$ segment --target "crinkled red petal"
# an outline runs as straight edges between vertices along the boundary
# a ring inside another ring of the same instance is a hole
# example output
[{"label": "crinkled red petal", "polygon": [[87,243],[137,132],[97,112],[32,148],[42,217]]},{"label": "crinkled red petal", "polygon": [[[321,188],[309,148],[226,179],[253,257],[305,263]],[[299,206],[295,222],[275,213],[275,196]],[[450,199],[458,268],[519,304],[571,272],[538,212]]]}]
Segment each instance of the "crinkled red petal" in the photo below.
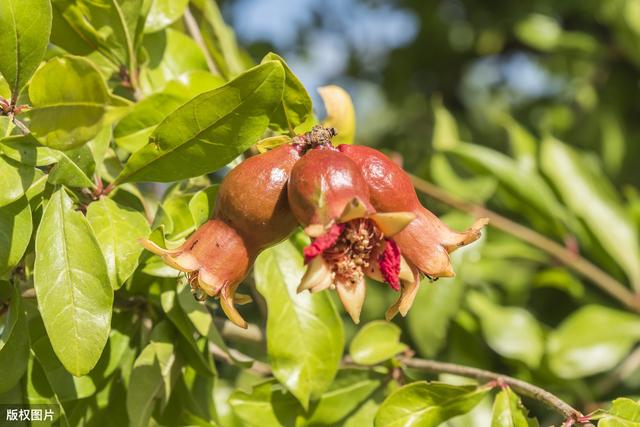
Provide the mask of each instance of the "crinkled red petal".
[{"label": "crinkled red petal", "polygon": [[317,256],[321,254],[335,244],[346,226],[343,224],[333,224],[326,233],[314,239],[312,243],[303,250],[305,261],[307,263]]},{"label": "crinkled red petal", "polygon": [[381,255],[378,257],[378,261],[381,273],[384,279],[394,290],[399,291],[400,289],[400,282],[399,278],[401,263],[400,249],[394,240],[386,240],[385,248]]}]

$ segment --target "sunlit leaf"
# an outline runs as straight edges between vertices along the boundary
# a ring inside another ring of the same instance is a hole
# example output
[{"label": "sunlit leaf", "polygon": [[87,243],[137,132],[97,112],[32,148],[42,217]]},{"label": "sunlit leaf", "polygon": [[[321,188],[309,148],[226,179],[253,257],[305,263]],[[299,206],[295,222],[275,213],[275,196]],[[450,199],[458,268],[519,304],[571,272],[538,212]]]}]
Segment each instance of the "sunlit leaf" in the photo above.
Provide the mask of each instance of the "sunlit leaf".
[{"label": "sunlit leaf", "polygon": [[144,31],[149,33],[158,31],[170,25],[182,16],[188,4],[188,0],[151,0],[151,6],[147,15]]},{"label": "sunlit leaf", "polygon": [[323,123],[324,127],[332,127],[337,130],[337,134],[332,141],[334,145],[345,144],[353,144],[355,140],[356,130],[356,122],[355,111],[351,97],[345,89],[335,85],[329,85],[318,88],[318,91],[324,103],[327,116]]},{"label": "sunlit leaf", "polygon": [[349,352],[354,362],[365,365],[373,365],[389,359],[408,348],[406,345],[400,342],[401,331],[399,327],[392,323],[384,321],[373,321],[363,326],[352,340],[349,348]]},{"label": "sunlit leaf", "polygon": [[24,197],[16,201],[7,205],[0,207],[0,275],[1,275],[13,268],[19,263],[26,250],[32,235],[33,228],[32,221],[32,213],[27,199]]},{"label": "sunlit leaf", "polygon": [[93,368],[99,359],[108,337],[112,310],[113,296],[106,264],[99,245],[87,220],[81,213],[73,210],[73,203],[63,188],[59,189],[51,197],[45,209],[36,237],[36,256],[34,270],[34,283],[41,315],[57,356],[68,371],[77,376],[85,374]]},{"label": "sunlit leaf", "polygon": [[527,416],[528,411],[524,407],[518,396],[508,387],[501,390],[496,397],[494,402],[491,427],[528,427],[537,426],[537,422],[530,420]]},{"label": "sunlit leaf", "polygon": [[258,258],[255,265],[255,279],[257,288],[266,301],[269,314],[267,321],[267,349],[274,376],[297,398],[304,407],[308,407],[309,399],[316,399],[328,388],[337,372],[342,354],[344,342],[344,335],[342,322],[335,307],[326,293],[311,294],[307,292],[296,295],[296,290],[304,272],[302,256],[288,240],[263,252]]},{"label": "sunlit leaf", "polygon": [[612,405],[598,421],[598,427],[640,427],[640,403],[627,398],[618,398],[613,401]]}]

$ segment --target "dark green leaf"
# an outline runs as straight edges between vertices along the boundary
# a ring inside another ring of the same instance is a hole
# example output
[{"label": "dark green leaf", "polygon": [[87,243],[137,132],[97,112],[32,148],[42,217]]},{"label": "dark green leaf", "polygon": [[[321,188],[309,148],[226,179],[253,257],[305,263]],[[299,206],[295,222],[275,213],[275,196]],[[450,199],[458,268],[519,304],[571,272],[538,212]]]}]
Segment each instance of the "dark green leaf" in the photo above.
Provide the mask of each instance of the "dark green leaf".
[{"label": "dark green leaf", "polygon": [[100,123],[112,100],[104,80],[93,64],[84,58],[67,56],[54,58],[48,62],[36,72],[29,87],[29,95],[34,109],[28,113],[31,119],[30,130],[44,145],[58,149],[65,150],[82,145],[98,133]]},{"label": "dark green leaf", "polygon": [[401,352],[405,351],[408,347],[404,344],[400,342],[401,329],[395,324],[381,320],[368,323],[361,328],[350,343],[349,352],[355,363],[366,365],[374,365],[389,359]]},{"label": "dark green leaf", "polygon": [[303,260],[301,254],[288,240],[263,252],[258,258],[255,265],[255,279],[257,288],[266,301],[269,314],[267,321],[267,349],[274,375],[304,406],[308,407],[309,399],[316,399],[329,387],[338,369],[344,345],[344,335],[342,322],[335,307],[326,293],[311,294],[307,293],[296,294],[296,290],[304,272]]},{"label": "dark green leaf", "polygon": [[2,37],[0,37],[0,72],[11,88],[12,97],[16,99],[22,89],[27,83],[43,58],[48,42],[51,29],[52,14],[49,0],[2,0],[0,4],[0,27],[2,31]]},{"label": "dark green leaf", "polygon": [[99,245],[87,220],[81,213],[73,210],[73,203],[63,189],[59,189],[51,197],[45,209],[36,237],[36,256],[34,270],[34,281],[40,312],[57,356],[68,371],[77,376],[85,374],[91,370],[99,359],[108,337],[112,311],[113,295],[106,264]]},{"label": "dark green leaf", "polygon": [[281,96],[284,78],[284,72],[281,64],[275,60],[253,68],[222,87],[200,95],[177,110],[163,121],[154,131],[147,146],[132,155],[118,179],[119,182],[141,181],[156,181],[167,182],[196,176],[216,170],[232,160],[257,141],[269,122],[269,117]]},{"label": "dark green leaf", "polygon": [[436,427],[448,419],[470,412],[490,390],[486,387],[464,386],[457,386],[441,383],[420,381],[405,386],[397,390],[382,403],[375,418],[375,427]]},{"label": "dark green leaf", "polygon": [[138,263],[138,258],[142,251],[142,246],[138,243],[138,239],[147,236],[150,232],[149,225],[143,214],[123,207],[107,197],[100,200],[92,203],[88,207],[86,216],[95,233],[96,238],[105,257],[110,278],[114,289],[119,288],[135,269]]},{"label": "dark green leaf", "polygon": [[275,111],[270,126],[279,131],[295,133],[295,128],[306,121],[313,111],[311,98],[302,84],[280,56],[274,53],[269,53],[262,59],[262,63],[269,61],[277,61],[282,64],[285,72],[285,80],[282,101]]},{"label": "dark green leaf", "polygon": [[29,356],[29,348],[28,335],[26,332],[27,324],[24,311],[21,301],[20,291],[17,287],[13,289],[8,313],[5,313],[0,319],[0,364],[3,373],[0,377],[0,393],[6,392],[16,385],[20,380],[26,369]]}]

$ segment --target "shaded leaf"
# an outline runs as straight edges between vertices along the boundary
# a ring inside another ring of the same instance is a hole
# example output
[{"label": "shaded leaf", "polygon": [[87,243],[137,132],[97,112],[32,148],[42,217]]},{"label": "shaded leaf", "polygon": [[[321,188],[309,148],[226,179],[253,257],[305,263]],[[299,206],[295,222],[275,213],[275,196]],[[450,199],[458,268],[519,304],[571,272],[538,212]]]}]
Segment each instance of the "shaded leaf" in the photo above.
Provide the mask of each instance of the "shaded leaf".
[{"label": "shaded leaf", "polygon": [[189,201],[188,206],[194,221],[195,226],[198,227],[204,223],[213,216],[216,199],[218,192],[218,185],[213,185],[197,192]]},{"label": "shaded leaf", "polygon": [[267,321],[267,349],[274,375],[301,403],[304,407],[308,407],[309,399],[318,398],[330,385],[338,369],[344,345],[344,333],[341,319],[335,307],[326,293],[295,293],[304,272],[302,255],[288,240],[263,252],[258,258],[255,264],[255,279],[257,288],[266,301],[269,314]]},{"label": "shaded leaf", "polygon": [[73,203],[63,189],[58,189],[51,197],[44,211],[36,237],[36,256],[34,270],[34,285],[37,296],[39,309],[56,354],[67,370],[77,376],[85,374],[93,368],[99,359],[108,337],[113,303],[113,292],[111,288],[106,264],[99,245],[87,220],[81,213],[73,210]]},{"label": "shaded leaf", "polygon": [[[41,145],[31,134],[26,135],[19,135],[7,137],[0,140],[0,151],[7,157],[24,165],[33,166],[46,166],[57,162],[60,155],[58,151]],[[0,194],[7,193],[3,191]]]},{"label": "shaded leaf", "polygon": [[64,151],[58,151],[56,155],[58,162],[53,166],[49,172],[48,182],[52,184],[58,184],[70,187],[89,188],[95,187],[94,181],[90,178],[93,174],[95,169],[95,161],[92,153],[87,144],[76,148]]},{"label": "shaded leaf", "polygon": [[[11,300],[8,313],[5,313],[0,319],[0,365],[4,373],[0,378],[0,393],[6,392],[12,388],[18,383],[25,372],[29,356],[29,348],[28,335],[26,332],[27,324],[23,307],[22,307],[20,291],[17,287],[11,286],[12,291]],[[10,286],[6,283],[2,285]]]},{"label": "shaded leaf", "polygon": [[49,0],[2,0],[0,4],[0,28],[2,28],[2,37],[0,37],[0,72],[10,87],[13,99],[17,99],[20,92],[27,83],[43,58],[48,42],[51,29],[52,13]]},{"label": "shaded leaf", "polygon": [[150,232],[150,228],[143,214],[120,205],[108,198],[103,198],[88,205],[86,217],[94,231],[96,237],[106,261],[109,275],[114,289],[118,289],[133,272],[137,266],[139,256],[142,252],[142,246],[138,243],[138,239],[147,236]]},{"label": "shaded leaf", "polygon": [[202,94],[185,104],[164,120],[155,130],[150,139],[150,143],[132,155],[117,180],[121,182],[140,181],[156,181],[167,182],[196,176],[216,170],[235,158],[256,141],[268,125],[269,117],[281,95],[284,77],[284,72],[280,63],[274,60],[253,68],[220,88]]},{"label": "shaded leaf", "polygon": [[32,213],[27,199],[24,197],[16,201],[5,206],[0,207],[0,276],[12,269],[19,263],[26,250],[32,235],[33,228],[32,221]]},{"label": "shaded leaf", "polygon": [[636,342],[640,340],[640,316],[635,315],[597,305],[588,305],[576,311],[561,323],[558,328],[549,334],[547,344],[547,349],[549,365],[553,372],[561,378],[578,378],[606,371],[617,365],[628,353]]},{"label": "shaded leaf", "polygon": [[42,176],[42,172],[31,166],[24,165],[0,155],[0,177],[3,177],[0,181],[0,206],[4,206],[17,200],[23,196],[32,183]]},{"label": "shaded leaf", "polygon": [[375,427],[435,427],[447,420],[456,416],[464,414],[472,410],[491,389],[472,386],[457,386],[441,383],[420,381],[402,387],[389,396],[381,405],[375,419]]},{"label": "shaded leaf", "polygon": [[392,323],[380,320],[367,323],[357,333],[350,343],[349,352],[355,363],[366,365],[374,365],[389,359],[401,352],[405,351],[408,347],[404,344],[400,342],[401,329],[396,325]]}]

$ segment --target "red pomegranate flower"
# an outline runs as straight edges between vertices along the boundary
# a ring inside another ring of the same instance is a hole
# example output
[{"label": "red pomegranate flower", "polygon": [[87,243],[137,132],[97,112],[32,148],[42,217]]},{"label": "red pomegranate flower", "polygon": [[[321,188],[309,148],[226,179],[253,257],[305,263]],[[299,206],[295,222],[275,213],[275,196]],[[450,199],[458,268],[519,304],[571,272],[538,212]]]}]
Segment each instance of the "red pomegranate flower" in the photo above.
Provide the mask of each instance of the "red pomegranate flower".
[{"label": "red pomegranate flower", "polygon": [[365,276],[389,283],[392,288],[399,289],[401,281],[411,281],[416,278],[403,258],[397,245],[392,238],[414,219],[415,215],[409,212],[377,213],[369,201],[369,189],[356,164],[333,148],[320,147],[309,150],[293,167],[288,188],[289,204],[294,215],[314,241],[304,250],[305,261],[309,264],[297,291],[309,290],[315,292],[330,288],[336,290],[346,310],[357,324],[366,293]]},{"label": "red pomegranate flower", "polygon": [[[465,232],[456,232],[452,230],[430,211],[421,205],[408,174],[384,154],[375,149],[363,146],[341,145],[338,150],[356,163],[368,185],[372,206],[380,212],[388,212],[400,209],[412,212],[417,218],[394,237],[403,255],[410,265],[414,266],[422,273],[431,278],[450,277],[454,275],[450,260],[449,253],[480,238],[480,231],[489,221],[485,218],[480,218]],[[404,316],[412,304],[417,290],[417,282],[404,282],[401,298],[387,311],[387,318],[392,317],[399,312]]]},{"label": "red pomegranate flower", "polygon": [[193,288],[202,289],[207,295],[219,297],[221,307],[230,320],[241,327],[246,328],[247,324],[233,304],[250,302],[249,296],[236,295],[237,288],[245,277],[260,251],[284,239],[297,227],[297,223],[288,206],[286,187],[292,167],[300,157],[298,147],[286,144],[266,153],[247,159],[231,171],[220,184],[214,217],[197,230],[178,248],[172,250],[164,249],[146,239],[141,241],[144,247],[161,257],[169,265],[188,274],[189,282]]}]

